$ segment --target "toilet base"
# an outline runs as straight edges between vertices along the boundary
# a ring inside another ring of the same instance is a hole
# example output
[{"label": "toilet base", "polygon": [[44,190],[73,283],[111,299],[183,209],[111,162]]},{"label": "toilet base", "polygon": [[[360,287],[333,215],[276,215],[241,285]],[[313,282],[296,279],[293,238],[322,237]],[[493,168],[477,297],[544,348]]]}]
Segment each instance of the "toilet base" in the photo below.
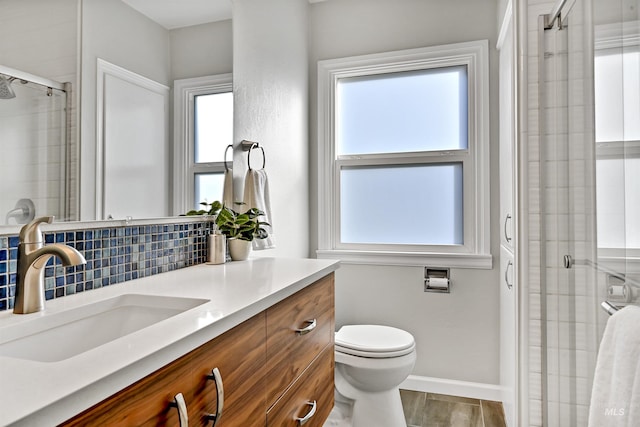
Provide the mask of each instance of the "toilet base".
[{"label": "toilet base", "polygon": [[394,389],[376,393],[367,393],[366,399],[360,399],[352,400],[341,395],[336,390],[335,405],[323,427],[370,427],[374,426],[395,427],[406,427],[406,421],[402,407],[399,389]]},{"label": "toilet base", "polygon": [[351,417],[353,409],[351,403],[343,402],[336,400],[335,405],[331,412],[329,416],[323,425],[323,427],[353,427],[352,419]]},{"label": "toilet base", "polygon": [[406,421],[403,410],[399,389],[394,389],[376,393],[368,393],[366,399],[359,399],[354,402],[352,415],[353,423],[353,427],[369,427],[374,426],[397,427],[406,427]]}]

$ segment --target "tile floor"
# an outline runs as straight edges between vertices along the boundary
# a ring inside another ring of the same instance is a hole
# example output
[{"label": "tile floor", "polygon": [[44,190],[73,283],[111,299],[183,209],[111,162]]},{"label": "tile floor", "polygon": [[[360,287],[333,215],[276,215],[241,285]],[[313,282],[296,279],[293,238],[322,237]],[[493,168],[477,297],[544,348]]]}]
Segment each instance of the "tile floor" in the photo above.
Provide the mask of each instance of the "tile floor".
[{"label": "tile floor", "polygon": [[498,402],[420,392],[401,390],[401,397],[408,427],[506,427],[502,404]]}]

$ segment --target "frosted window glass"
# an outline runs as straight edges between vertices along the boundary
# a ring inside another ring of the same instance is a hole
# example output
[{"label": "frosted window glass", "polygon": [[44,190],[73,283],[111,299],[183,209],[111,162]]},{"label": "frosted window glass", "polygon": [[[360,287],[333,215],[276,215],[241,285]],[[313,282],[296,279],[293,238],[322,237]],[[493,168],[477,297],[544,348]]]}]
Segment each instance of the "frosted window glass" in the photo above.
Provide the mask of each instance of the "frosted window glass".
[{"label": "frosted window glass", "polygon": [[594,64],[596,136],[596,142],[629,141],[640,140],[640,121],[636,119],[640,114],[640,53],[636,51],[622,52],[618,49],[610,49],[604,54],[596,55]]},{"label": "frosted window glass", "polygon": [[597,159],[596,164],[597,206],[597,226],[598,246],[602,248],[640,248],[640,192],[635,191],[640,180],[640,159],[635,158],[627,159]]},{"label": "frosted window glass", "polygon": [[462,174],[463,168],[461,163],[450,164],[343,168],[340,175],[341,183],[341,242],[346,243],[445,245],[463,244],[463,183]]},{"label": "frosted window glass", "polygon": [[224,183],[224,173],[210,173],[205,174],[195,174],[195,204],[194,209],[198,210],[204,208],[200,204],[200,202],[212,202],[218,200],[222,200],[223,187]]},{"label": "frosted window glass", "polygon": [[402,152],[466,149],[468,145],[467,116],[467,74],[466,65],[433,69],[340,79],[337,85],[336,116],[336,135],[337,151],[339,155]]},{"label": "frosted window glass", "polygon": [[233,96],[232,92],[219,93],[195,96],[194,103],[195,122],[194,125],[194,151],[196,163],[217,162],[223,162],[225,148],[233,142]]}]

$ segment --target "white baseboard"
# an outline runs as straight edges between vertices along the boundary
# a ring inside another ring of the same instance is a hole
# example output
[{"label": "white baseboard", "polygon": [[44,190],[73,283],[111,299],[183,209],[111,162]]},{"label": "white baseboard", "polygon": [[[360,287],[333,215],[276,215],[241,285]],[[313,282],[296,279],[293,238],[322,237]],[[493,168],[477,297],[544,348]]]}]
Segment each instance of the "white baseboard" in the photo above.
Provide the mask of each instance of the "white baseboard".
[{"label": "white baseboard", "polygon": [[498,385],[451,380],[438,378],[411,375],[400,385],[400,389],[448,395],[472,398],[484,400],[498,401],[502,401],[502,388]]}]

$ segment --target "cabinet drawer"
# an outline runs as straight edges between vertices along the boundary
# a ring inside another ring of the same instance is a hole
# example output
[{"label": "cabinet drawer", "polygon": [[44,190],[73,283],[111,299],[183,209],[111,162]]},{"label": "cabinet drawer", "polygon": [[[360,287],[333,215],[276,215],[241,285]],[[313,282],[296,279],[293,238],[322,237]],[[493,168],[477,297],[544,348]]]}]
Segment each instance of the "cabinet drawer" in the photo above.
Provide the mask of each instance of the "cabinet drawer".
[{"label": "cabinet drawer", "polygon": [[310,402],[316,402],[315,413],[304,426],[307,427],[321,427],[330,413],[334,405],[334,351],[333,346],[327,346],[321,354],[303,373],[287,391],[270,409],[267,413],[267,427],[299,427],[297,419],[305,416],[311,409]]},{"label": "cabinet drawer", "polygon": [[[324,278],[268,309],[267,316],[267,405],[271,406],[286,389],[306,368],[328,344],[332,344],[334,340],[334,275],[330,274]],[[316,327],[307,333],[300,333],[295,331],[309,325],[311,320],[315,320]]]},{"label": "cabinet drawer", "polygon": [[[219,369],[224,389],[224,402],[222,415],[215,427],[263,427],[265,423],[264,411],[266,406],[264,377],[265,355],[265,314],[262,312],[196,350],[197,356],[192,372],[196,381],[192,399],[189,403],[189,426],[198,426],[209,427],[213,424],[202,415],[206,413],[214,413],[216,409],[216,386],[207,377],[215,366]],[[192,417],[191,406],[195,409]]]},{"label": "cabinet drawer", "polygon": [[216,411],[216,384],[207,378],[213,368],[218,368],[224,385],[224,407],[218,427],[261,427],[265,425],[265,390],[264,379],[265,349],[265,317],[263,312],[137,382],[120,392],[108,398],[63,424],[65,426],[179,426],[177,410],[169,405],[177,393],[182,393],[187,406],[190,426],[210,426],[211,422],[204,415]]},{"label": "cabinet drawer", "polygon": [[175,426],[180,425],[176,409],[169,407],[176,393],[183,393],[188,404],[189,397],[186,392],[193,389],[194,383],[189,362],[184,357],[164,367],[96,405],[61,425],[66,427],[107,425],[112,426],[155,426],[160,425]]}]

